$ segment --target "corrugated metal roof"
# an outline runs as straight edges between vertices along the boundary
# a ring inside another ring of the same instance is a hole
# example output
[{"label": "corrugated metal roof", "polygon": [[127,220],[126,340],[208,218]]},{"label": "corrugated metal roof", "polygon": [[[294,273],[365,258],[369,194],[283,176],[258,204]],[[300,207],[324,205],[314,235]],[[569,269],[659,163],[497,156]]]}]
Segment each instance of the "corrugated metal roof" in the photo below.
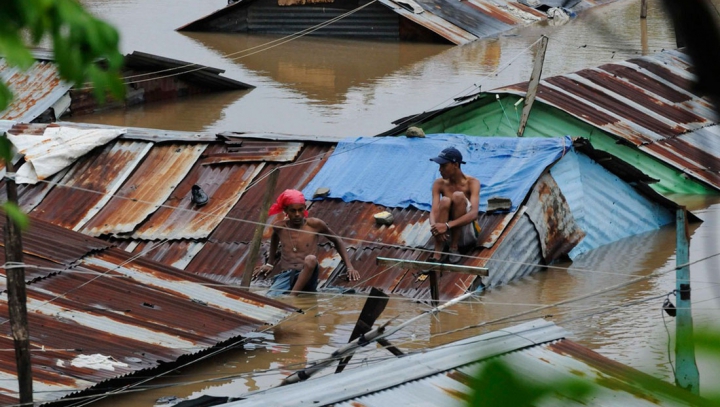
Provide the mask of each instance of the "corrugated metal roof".
[{"label": "corrugated metal roof", "polygon": [[[579,379],[586,380],[595,387],[596,393],[586,400],[578,400],[559,390],[548,397],[547,405],[555,404],[586,406],[686,406],[702,404],[702,399],[668,383],[606,358],[564,338],[567,333],[554,324],[541,320],[536,320],[527,323],[384,361],[299,383],[243,395],[243,400],[222,404],[228,407],[279,405],[288,406],[303,405],[360,407],[365,406],[465,406],[472,393],[472,382],[477,372],[484,368],[491,359],[500,360],[526,384],[548,386],[559,380]],[[652,382],[652,391],[643,386]]]},{"label": "corrugated metal roof", "polygon": [[[380,0],[381,4],[408,20],[423,27],[456,45],[464,44],[480,38],[486,38],[528,23],[548,19],[546,14],[520,3],[512,1],[470,0],[463,1],[443,0]],[[202,31],[249,32],[291,34],[336,17],[344,10],[338,7],[330,8],[322,4],[309,3],[290,7],[281,5],[271,1],[245,0],[230,4],[226,7],[179,28],[179,31]],[[385,17],[383,11],[372,5],[314,33],[310,35],[396,39],[405,37],[403,24]],[[584,9],[595,5],[607,3],[613,0],[579,1],[570,8],[575,9]]]},{"label": "corrugated metal roof", "polygon": [[282,142],[270,143],[263,141],[244,140],[235,138],[226,140],[227,151],[225,152],[208,155],[204,161],[204,165],[243,162],[263,161],[268,162],[293,162],[300,152],[303,146],[302,142]]},{"label": "corrugated metal roof", "polygon": [[[120,234],[133,232],[135,228],[162,205],[186,176],[206,148],[206,144],[183,144],[171,143],[156,146],[149,151],[141,164],[137,165],[137,162],[128,163],[131,167],[132,174],[116,193],[103,207],[80,231],[93,236],[105,234]],[[150,143],[138,142],[132,142],[141,145]]]},{"label": "corrugated metal roof", "polygon": [[[29,264],[57,268],[51,271],[27,268],[27,302],[31,349],[43,349],[43,352],[31,352],[35,397],[35,401],[48,402],[117,377],[142,371],[151,374],[152,369],[174,362],[181,356],[198,355],[208,349],[239,337],[266,324],[276,324],[296,309],[235,287],[217,287],[209,280],[145,259],[137,259],[131,254],[119,249],[107,249],[106,242],[32,218],[31,227],[23,233],[24,261]],[[17,402],[17,382],[14,355],[6,351],[0,360],[0,369],[5,373],[2,388],[12,405]],[[105,355],[115,364],[114,369],[105,369],[75,366],[80,356]],[[13,349],[12,338],[7,334],[2,334],[0,340],[5,349]],[[7,297],[0,301],[0,314],[7,315]],[[124,385],[133,378],[125,377]]]},{"label": "corrugated metal roof", "polygon": [[0,119],[9,120],[15,120],[19,122],[30,122],[39,116],[64,96],[72,86],[61,80],[53,63],[43,62],[36,62],[27,71],[22,71],[18,68],[9,66],[3,57],[0,61],[0,77],[11,89],[14,97],[12,102],[8,108],[0,113]]},{"label": "corrugated metal roof", "polygon": [[[126,132],[119,137],[123,139],[153,142],[155,143],[172,142],[178,143],[183,142],[189,143],[194,142],[213,142],[217,141],[217,136],[213,133],[205,133],[168,130],[146,128],[122,127]],[[116,129],[121,127],[110,125],[58,121],[54,125],[71,127],[83,129],[90,129],[101,128]],[[42,134],[46,125],[38,124],[30,124],[26,125],[18,124],[13,130],[13,134]],[[18,133],[14,132],[17,128]]]},{"label": "corrugated metal roof", "polygon": [[137,51],[124,56],[124,68],[134,70],[155,72],[160,71],[170,71],[180,79],[215,89],[249,89],[254,88],[254,86],[228,78],[219,75],[225,72],[224,70],[155,55]]},{"label": "corrugated metal roof", "polygon": [[[135,168],[152,147],[152,143],[127,141],[120,140],[109,144],[102,148],[99,153],[86,155],[74,164],[65,176],[49,191],[40,204],[35,207],[31,213],[35,217],[72,230],[78,230],[102,209],[131,174]],[[74,202],[73,206],[67,203]]]},{"label": "corrugated metal roof", "polygon": [[[133,233],[132,238],[149,240],[162,239],[197,239],[207,237],[225,217],[264,166],[264,163],[254,163],[243,165],[204,165],[202,160],[195,163],[193,167],[181,183],[177,185],[162,207],[156,211]],[[199,208],[193,203],[190,192],[193,185],[199,185],[209,197],[209,203]],[[205,151],[209,155],[223,151],[224,146],[212,145]]]},{"label": "corrugated metal roof", "polygon": [[[562,110],[586,122],[630,143],[646,153],[720,190],[720,143],[715,142],[716,137],[710,136],[717,132],[718,117],[714,106],[693,87],[695,77],[688,56],[681,51],[667,51],[631,60],[544,79],[540,85],[536,100]],[[527,82],[498,89],[492,92],[524,95],[527,88]]]}]

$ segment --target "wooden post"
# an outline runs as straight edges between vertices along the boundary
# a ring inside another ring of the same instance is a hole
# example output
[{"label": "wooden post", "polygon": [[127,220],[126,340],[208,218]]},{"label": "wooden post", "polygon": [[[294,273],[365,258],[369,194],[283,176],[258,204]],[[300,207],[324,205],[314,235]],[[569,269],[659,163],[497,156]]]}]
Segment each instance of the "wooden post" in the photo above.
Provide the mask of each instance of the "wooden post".
[{"label": "wooden post", "polygon": [[527,95],[524,102],[521,119],[517,133],[518,137],[522,137],[525,129],[534,100],[536,96],[541,74],[548,42],[548,37],[542,35],[540,46],[536,55],[533,69],[529,83]]},{"label": "wooden post", "polygon": [[[33,384],[29,346],[29,335],[26,303],[27,299],[26,294],[24,267],[17,267],[5,268],[7,279],[9,318],[14,342],[19,389],[19,401],[21,405],[33,405]],[[6,263],[22,264],[23,258],[21,235],[19,227],[11,217],[6,214],[5,240],[5,249]],[[17,204],[17,188],[14,180],[9,176],[6,180],[7,199],[9,203]],[[11,162],[6,161],[6,170],[8,174],[14,174],[14,168]]]},{"label": "wooden post", "polygon": [[269,174],[265,193],[262,203],[260,211],[259,223],[256,227],[248,256],[246,262],[244,271],[241,282],[241,287],[249,288],[253,272],[259,253],[263,234],[268,217],[268,211],[271,204],[276,186],[279,173],[279,170],[273,168],[273,171]]},{"label": "wooden post", "polygon": [[642,55],[644,56],[649,54],[648,36],[647,27],[647,21],[648,20],[645,19],[641,20],[641,45]]},{"label": "wooden post", "polygon": [[675,351],[677,367],[675,374],[676,385],[699,396],[699,374],[695,358],[693,338],[693,325],[691,307],[690,273],[689,266],[689,236],[685,206],[677,209],[676,224],[677,245],[676,254],[676,292],[677,298],[676,325],[676,347]]},{"label": "wooden post", "polygon": [[640,18],[642,19],[646,19],[647,17],[647,0],[641,0],[641,13]]},{"label": "wooden post", "polygon": [[439,293],[438,278],[437,271],[433,270],[428,271],[429,275],[430,286],[431,300],[431,306],[436,307],[439,303]]}]

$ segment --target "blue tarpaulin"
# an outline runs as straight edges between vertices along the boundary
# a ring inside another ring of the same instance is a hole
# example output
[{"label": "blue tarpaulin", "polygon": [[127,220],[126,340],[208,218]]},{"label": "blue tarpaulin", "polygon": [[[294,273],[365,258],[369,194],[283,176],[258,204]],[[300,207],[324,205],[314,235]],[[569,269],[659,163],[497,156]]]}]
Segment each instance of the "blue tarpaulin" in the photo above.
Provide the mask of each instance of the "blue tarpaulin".
[{"label": "blue tarpaulin", "polygon": [[560,158],[572,145],[571,137],[555,138],[485,138],[451,134],[435,134],[422,138],[390,137],[354,138],[341,141],[327,162],[303,191],[306,197],[311,197],[318,188],[325,187],[330,189],[330,198],[337,198],[347,202],[356,201],[371,202],[382,206],[405,208],[411,206],[428,212],[431,208],[431,186],[434,180],[440,177],[438,164],[429,160],[449,145],[458,149],[467,163],[461,166],[464,173],[479,179],[481,183],[480,210],[485,211],[489,197],[502,197],[511,199],[513,211],[523,201],[532,186],[546,168]]}]

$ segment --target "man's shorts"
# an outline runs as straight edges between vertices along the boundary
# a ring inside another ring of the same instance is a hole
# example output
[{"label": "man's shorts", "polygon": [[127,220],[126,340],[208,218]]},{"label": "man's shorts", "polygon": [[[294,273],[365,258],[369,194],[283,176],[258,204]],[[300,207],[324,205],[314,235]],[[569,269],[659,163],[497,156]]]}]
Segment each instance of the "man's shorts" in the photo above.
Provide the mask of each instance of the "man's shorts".
[{"label": "man's shorts", "polygon": [[[290,269],[282,272],[275,276],[271,286],[267,294],[268,297],[276,297],[290,292],[294,286],[301,271],[302,270]],[[317,290],[319,269],[317,264],[310,279],[301,291],[306,292],[316,292]]]}]

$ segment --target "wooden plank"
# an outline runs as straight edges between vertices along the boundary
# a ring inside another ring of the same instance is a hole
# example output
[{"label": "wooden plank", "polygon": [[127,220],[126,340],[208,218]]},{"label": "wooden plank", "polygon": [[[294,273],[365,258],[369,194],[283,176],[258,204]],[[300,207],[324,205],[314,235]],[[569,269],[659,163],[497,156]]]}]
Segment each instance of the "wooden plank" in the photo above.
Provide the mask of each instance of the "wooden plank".
[{"label": "wooden plank", "polygon": [[429,270],[449,272],[456,272],[481,276],[488,276],[489,272],[487,268],[452,264],[448,263],[438,263],[410,260],[377,257],[376,262],[377,265],[390,266],[399,266],[404,269],[415,270],[421,270],[425,271]]}]

